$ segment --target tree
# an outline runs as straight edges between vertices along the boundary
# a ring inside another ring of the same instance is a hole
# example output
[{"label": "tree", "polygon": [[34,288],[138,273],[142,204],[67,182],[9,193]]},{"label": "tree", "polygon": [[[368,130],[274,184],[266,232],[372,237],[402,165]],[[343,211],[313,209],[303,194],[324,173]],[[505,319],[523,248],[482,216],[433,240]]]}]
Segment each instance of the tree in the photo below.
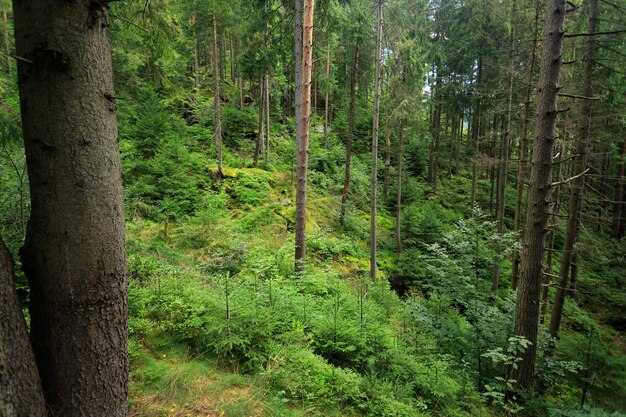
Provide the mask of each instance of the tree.
[{"label": "tree", "polygon": [[68,2],[61,5],[52,0],[14,1],[16,45],[18,68],[21,111],[32,204],[32,210],[25,243],[21,254],[24,270],[30,284],[31,340],[50,415],[69,417],[95,416],[120,417],[127,415],[128,401],[127,313],[128,307],[123,199],[108,23],[109,17],[107,2]]},{"label": "tree", "polygon": [[16,291],[13,273],[13,260],[0,236],[0,300],[3,300],[0,304],[0,416],[45,416],[45,403],[34,356],[28,336],[28,332]]},{"label": "tree", "polygon": [[306,252],[306,202],[309,130],[309,126],[311,106],[311,85],[312,63],[313,30],[314,0],[304,0],[303,28],[302,37],[302,69],[300,87],[300,101],[301,105],[299,113],[300,121],[300,135],[297,142],[297,183],[296,206],[296,239],[295,268],[297,273],[303,271]]},{"label": "tree", "polygon": [[219,178],[223,178],[224,176],[222,164],[223,163],[222,152],[222,132],[221,123],[220,104],[219,81],[219,67],[218,65],[219,61],[217,43],[217,29],[216,16],[214,11],[212,18],[213,28],[213,78],[214,100],[214,138],[217,149],[218,174]]},{"label": "tree", "polygon": [[565,295],[567,291],[568,281],[574,249],[574,245],[578,237],[578,227],[580,220],[580,207],[584,184],[587,159],[587,152],[591,120],[591,109],[593,57],[595,47],[594,36],[596,32],[598,19],[598,5],[597,0],[590,0],[588,32],[591,36],[587,38],[584,57],[583,96],[588,98],[583,100],[580,108],[579,129],[576,140],[572,171],[574,176],[571,182],[569,201],[568,217],[559,273],[559,279],[553,306],[550,324],[550,336],[556,337],[559,330],[564,303]]},{"label": "tree", "polygon": [[379,120],[380,114],[381,75],[383,15],[383,0],[376,0],[377,8],[376,50],[375,75],[375,84],[374,107],[371,170],[371,195],[370,226],[370,276],[373,282],[376,280],[377,266],[377,245],[376,241],[377,233],[377,173],[378,151]]},{"label": "tree", "polygon": [[565,0],[550,0],[547,6],[541,58],[537,103],[536,130],[533,141],[533,150],[527,204],[524,243],[521,262],[521,271],[517,293],[514,334],[529,340],[533,344],[522,353],[517,367],[512,370],[511,377],[515,380],[518,387],[526,391],[531,389],[533,384],[537,346],[537,340],[542,269],[548,214],[548,197],[551,181],[552,155],[557,115],[557,98],[559,87],[565,8]]}]

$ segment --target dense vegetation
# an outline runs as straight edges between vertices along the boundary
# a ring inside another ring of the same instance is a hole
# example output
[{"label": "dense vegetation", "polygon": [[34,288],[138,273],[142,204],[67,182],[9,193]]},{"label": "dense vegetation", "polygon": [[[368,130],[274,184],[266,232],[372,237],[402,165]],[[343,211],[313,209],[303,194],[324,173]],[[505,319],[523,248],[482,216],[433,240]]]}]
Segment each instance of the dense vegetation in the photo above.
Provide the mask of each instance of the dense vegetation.
[{"label": "dense vegetation", "polygon": [[[514,333],[516,254],[522,250],[523,214],[515,201],[524,195],[526,143],[534,127],[532,116],[539,25],[533,2],[387,0],[385,6],[377,229],[377,280],[370,280],[370,168],[374,89],[375,15],[372,1],[319,2],[315,17],[313,87],[307,211],[307,262],[304,272],[295,272],[296,155],[294,108],[293,5],[276,1],[151,0],[111,3],[111,23],[117,112],[125,194],[129,287],[130,416],[494,416],[524,413],[546,416],[618,416],[626,414],[626,261],[623,141],[626,127],[624,63],[623,2],[601,2],[599,32],[617,32],[597,37],[593,103],[582,205],[580,209],[571,287],[558,337],[550,337],[549,326],[554,290],[542,302],[535,383],[531,393],[519,391],[510,376],[530,342]],[[29,305],[29,288],[18,262],[29,215],[29,187],[21,135],[15,60],[7,57],[0,83],[0,231],[18,264],[18,292],[24,305]],[[570,180],[569,161],[577,159],[573,143],[583,122],[578,118],[585,36],[566,38],[562,78],[564,94],[559,115],[544,287],[555,288],[567,228]],[[572,1],[566,23],[569,33],[586,31],[589,2]],[[348,137],[352,154],[345,216],[340,219]],[[217,163],[216,114],[220,117],[223,148],[223,173]],[[12,32],[10,7],[3,3],[5,29]],[[8,57],[14,41],[7,36],[5,42]],[[215,112],[216,94],[222,110]]]}]

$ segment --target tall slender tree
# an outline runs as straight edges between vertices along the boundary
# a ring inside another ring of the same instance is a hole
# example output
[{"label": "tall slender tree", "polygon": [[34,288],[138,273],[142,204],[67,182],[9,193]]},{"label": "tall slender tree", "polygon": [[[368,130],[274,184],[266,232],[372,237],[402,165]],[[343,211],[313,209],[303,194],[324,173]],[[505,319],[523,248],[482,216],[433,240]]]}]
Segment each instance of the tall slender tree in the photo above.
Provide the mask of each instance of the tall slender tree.
[{"label": "tall slender tree", "polygon": [[555,128],[558,111],[557,107],[563,39],[565,10],[565,0],[549,0],[547,4],[543,40],[538,91],[536,129],[533,142],[533,150],[527,204],[524,243],[521,262],[521,271],[517,295],[514,335],[524,337],[532,343],[520,356],[521,360],[516,368],[512,369],[511,376],[515,380],[518,387],[528,392],[533,385],[536,357],[543,256],[544,252],[548,214],[548,198],[551,182],[552,153],[555,136]]},{"label": "tall slender tree", "polygon": [[313,32],[314,0],[304,0],[303,9],[302,56],[302,67],[300,89],[301,96],[300,101],[301,105],[299,113],[300,121],[300,136],[297,143],[297,183],[296,206],[296,234],[295,269],[297,273],[303,272],[306,253],[306,212],[308,155],[309,139],[309,127],[311,107],[312,50],[313,46]]},{"label": "tall slender tree", "polygon": [[550,333],[553,338],[558,335],[568,283],[574,246],[578,238],[578,225],[580,221],[580,207],[584,185],[587,160],[587,154],[590,130],[592,102],[592,76],[595,45],[594,35],[597,31],[598,13],[598,0],[590,0],[589,12],[588,33],[585,49],[583,83],[583,97],[580,109],[579,126],[577,137],[575,143],[575,153],[573,157],[572,167],[573,179],[571,180],[566,231],[559,272],[559,279],[553,306],[550,323]]},{"label": "tall slender tree", "polygon": [[370,231],[370,276],[373,281],[376,281],[377,269],[377,179],[378,144],[380,109],[381,80],[382,42],[383,18],[383,6],[384,0],[375,0],[377,13],[376,46],[375,79],[374,109],[373,124],[372,152],[371,159],[371,205],[370,216],[371,220]]},{"label": "tall slender tree", "polygon": [[217,172],[219,179],[224,177],[223,169],[222,140],[221,114],[220,103],[219,80],[220,82],[219,71],[218,38],[216,15],[215,10],[212,15],[213,35],[213,79],[214,101],[214,138],[216,145],[217,154],[218,172]]}]

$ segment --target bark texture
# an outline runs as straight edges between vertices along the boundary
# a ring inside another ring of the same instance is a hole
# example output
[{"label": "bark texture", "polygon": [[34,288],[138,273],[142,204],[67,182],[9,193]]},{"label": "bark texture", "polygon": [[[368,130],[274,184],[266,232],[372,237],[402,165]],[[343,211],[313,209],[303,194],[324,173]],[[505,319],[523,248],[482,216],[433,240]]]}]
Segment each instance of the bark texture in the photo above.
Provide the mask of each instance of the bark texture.
[{"label": "bark texture", "polygon": [[32,203],[32,213],[22,254],[23,265],[31,287],[31,339],[50,415],[66,417],[122,417],[127,415],[128,373],[127,342],[127,278],[124,236],[123,196],[115,109],[107,9],[104,3],[44,0],[23,1],[15,0],[14,5],[17,54],[31,62],[19,61],[18,68],[22,120]]},{"label": "bark texture", "polygon": [[0,237],[0,300],[3,300],[0,304],[0,416],[15,417],[46,416],[45,404],[39,376],[27,329],[15,287],[13,263],[10,253]]},{"label": "bark texture", "polygon": [[[578,238],[578,226],[580,219],[580,207],[585,179],[584,174],[587,157],[588,139],[590,131],[591,115],[591,100],[582,100],[580,111],[579,128],[575,146],[575,152],[572,163],[572,173],[576,176],[571,182],[565,240],[563,246],[559,274],[559,282],[557,288],[552,311],[549,330],[552,337],[557,337],[560,326],[565,297],[567,290],[574,246]],[[584,97],[592,97],[592,80],[593,58],[595,46],[594,37],[589,35],[586,44],[584,62],[583,93]],[[593,35],[596,31],[598,16],[598,0],[590,0],[588,32]]]},{"label": "bark texture", "polygon": [[559,85],[563,38],[563,25],[565,13],[565,0],[549,0],[547,4],[540,70],[540,77],[538,90],[536,130],[534,138],[530,178],[530,186],[528,192],[524,244],[521,262],[521,271],[517,295],[514,333],[529,340],[533,344],[521,356],[521,361],[516,369],[512,370],[511,377],[516,380],[517,387],[528,392],[533,385],[537,347],[537,339],[543,255],[545,247],[548,215],[548,203],[551,180],[552,157],[557,113],[557,97]]},{"label": "bark texture", "polygon": [[300,136],[297,145],[297,183],[296,206],[296,235],[295,268],[296,272],[303,272],[306,253],[306,205],[308,154],[309,140],[309,126],[311,107],[312,50],[313,32],[314,0],[304,0],[302,47],[301,99],[300,118]]}]

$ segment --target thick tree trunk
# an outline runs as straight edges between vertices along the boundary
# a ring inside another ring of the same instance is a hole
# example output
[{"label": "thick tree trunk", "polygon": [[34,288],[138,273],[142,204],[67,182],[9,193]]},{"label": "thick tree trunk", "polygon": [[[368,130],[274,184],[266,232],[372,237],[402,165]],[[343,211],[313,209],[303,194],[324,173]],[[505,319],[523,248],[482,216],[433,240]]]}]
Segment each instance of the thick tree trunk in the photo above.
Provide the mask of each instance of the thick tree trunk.
[{"label": "thick tree trunk", "polygon": [[20,61],[18,67],[22,122],[30,185],[32,209],[22,260],[31,291],[31,339],[49,410],[52,415],[67,417],[123,417],[127,416],[128,372],[127,341],[127,278],[124,227],[123,194],[116,122],[107,8],[102,3],[39,0],[14,2],[17,54],[31,62]]},{"label": "thick tree trunk", "polygon": [[46,416],[46,411],[44,397],[39,376],[26,325],[15,287],[13,261],[8,250],[0,236],[0,300],[3,300],[0,304],[0,415],[16,417],[27,416]]},{"label": "thick tree trunk", "polygon": [[402,173],[403,151],[403,125],[401,122],[399,129],[398,146],[397,177],[397,185],[396,208],[396,228],[395,232],[396,236],[396,253],[401,254],[403,250],[402,246],[401,233],[401,219],[402,197]]},{"label": "thick tree trunk", "polygon": [[[539,0],[535,1],[535,11],[533,35],[533,42],[530,53],[529,66],[526,83],[526,95],[524,103],[524,113],[519,146],[516,186],[516,202],[514,218],[514,229],[515,233],[521,233],[522,213],[522,208],[524,192],[524,183],[527,176],[528,135],[530,126],[532,89],[533,81],[533,76],[536,60],[536,54],[538,39],[538,29],[539,17],[541,5]],[[520,251],[514,251],[512,257],[512,288],[516,290],[519,276]]]},{"label": "thick tree trunk", "polygon": [[297,273],[304,272],[306,252],[306,220],[307,174],[309,139],[309,127],[311,107],[311,88],[313,32],[314,0],[304,0],[302,43],[302,68],[300,93],[301,91],[301,106],[299,114],[301,122],[301,135],[298,141],[297,180],[296,208],[295,269]]},{"label": "thick tree trunk", "polygon": [[213,22],[213,78],[214,100],[214,138],[216,145],[217,152],[218,174],[219,179],[224,177],[222,163],[223,165],[222,148],[222,140],[221,119],[219,85],[219,65],[218,67],[219,60],[217,42],[218,42],[216,16],[214,11],[212,18]]},{"label": "thick tree trunk", "polygon": [[[591,119],[591,100],[582,100],[578,136],[576,140],[572,174],[576,177],[571,181],[568,212],[568,217],[559,273],[559,280],[553,306],[549,330],[552,337],[557,337],[560,326],[565,297],[567,291],[571,260],[575,244],[578,238],[578,226],[580,219],[580,207],[585,179],[584,174],[587,158],[586,159],[589,138]],[[588,37],[584,56],[583,96],[592,97],[592,81],[593,59],[595,44],[593,35]],[[598,0],[590,0],[588,34],[595,34],[598,20]]]},{"label": "thick tree trunk", "polygon": [[376,280],[377,270],[377,244],[376,240],[377,232],[377,179],[378,145],[380,106],[381,82],[382,37],[383,21],[383,0],[377,0],[377,21],[376,42],[375,87],[373,125],[372,151],[371,160],[371,195],[370,226],[370,276],[373,282]]},{"label": "thick tree trunk", "polygon": [[348,120],[348,134],[346,144],[346,154],[345,171],[340,213],[340,223],[344,225],[348,189],[350,180],[351,153],[352,147],[355,116],[356,103],[358,67],[359,61],[359,43],[356,44],[354,60],[351,77],[350,90],[350,100]]},{"label": "thick tree trunk", "polygon": [[517,295],[514,335],[525,337],[533,344],[519,356],[521,360],[517,368],[512,370],[511,375],[520,389],[528,391],[532,388],[534,376],[537,347],[537,340],[543,255],[545,247],[546,230],[548,217],[548,199],[551,181],[552,153],[555,136],[555,128],[557,113],[557,97],[559,85],[565,14],[565,0],[549,0],[547,6],[540,69],[540,76],[537,103],[537,117],[530,177],[530,186],[528,191],[524,243],[521,264],[521,271]]}]

